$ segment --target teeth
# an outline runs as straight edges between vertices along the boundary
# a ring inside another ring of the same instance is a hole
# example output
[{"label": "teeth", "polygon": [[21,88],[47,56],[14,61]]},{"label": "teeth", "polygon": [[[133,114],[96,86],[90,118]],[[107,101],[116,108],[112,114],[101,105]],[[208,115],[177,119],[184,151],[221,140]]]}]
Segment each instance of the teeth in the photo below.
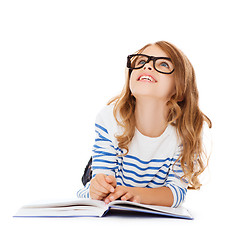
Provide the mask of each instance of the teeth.
[{"label": "teeth", "polygon": [[145,79],[150,80],[148,81],[154,82],[154,81],[151,77],[147,76],[142,76],[140,79],[140,80]]}]

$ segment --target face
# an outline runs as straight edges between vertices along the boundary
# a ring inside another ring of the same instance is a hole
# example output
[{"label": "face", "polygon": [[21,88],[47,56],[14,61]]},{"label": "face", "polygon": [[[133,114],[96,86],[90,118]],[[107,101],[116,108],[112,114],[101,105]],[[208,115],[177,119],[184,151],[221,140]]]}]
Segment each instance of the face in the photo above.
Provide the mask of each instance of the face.
[{"label": "face", "polygon": [[[138,99],[141,97],[147,97],[154,98],[158,100],[166,101],[167,102],[174,93],[175,89],[174,76],[174,72],[171,74],[164,74],[159,72],[154,69],[153,65],[153,61],[149,61],[151,62],[145,64],[143,68],[137,69],[133,69],[130,78],[130,89],[135,98]],[[145,54],[150,56],[161,57],[169,57],[161,48],[155,45],[151,45],[144,50],[141,54]],[[167,67],[167,65],[163,63],[163,67]]]}]

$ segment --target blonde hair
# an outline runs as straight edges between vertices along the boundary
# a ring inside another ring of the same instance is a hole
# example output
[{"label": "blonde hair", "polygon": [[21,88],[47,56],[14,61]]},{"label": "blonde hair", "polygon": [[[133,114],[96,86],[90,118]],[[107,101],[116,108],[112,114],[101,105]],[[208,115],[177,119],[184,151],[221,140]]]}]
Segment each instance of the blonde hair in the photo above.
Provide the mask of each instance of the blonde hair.
[{"label": "blonde hair", "polygon": [[[203,123],[206,121],[210,129],[212,126],[211,120],[199,110],[199,97],[194,69],[186,56],[177,48],[171,43],[164,41],[160,41],[153,44],[161,48],[172,60],[174,67],[175,93],[171,97],[167,104],[169,110],[168,114],[167,123],[176,127],[177,133],[181,140],[182,146],[182,151],[175,163],[180,160],[184,174],[183,178],[187,179],[189,183],[188,189],[199,189],[201,186],[198,176],[204,171],[208,164],[208,159],[203,149],[202,136]],[[126,81],[122,91],[119,95],[110,100],[107,104],[115,102],[114,109],[114,116],[117,122],[124,130],[122,134],[117,136],[119,148],[125,149],[126,153],[123,155],[127,155],[129,151],[128,146],[134,136],[135,130],[135,111],[136,99],[131,93],[129,85],[129,81],[131,73],[130,69],[126,69]],[[141,53],[145,49],[152,44],[148,44],[136,52]],[[116,118],[119,112],[122,121],[121,122]]]}]

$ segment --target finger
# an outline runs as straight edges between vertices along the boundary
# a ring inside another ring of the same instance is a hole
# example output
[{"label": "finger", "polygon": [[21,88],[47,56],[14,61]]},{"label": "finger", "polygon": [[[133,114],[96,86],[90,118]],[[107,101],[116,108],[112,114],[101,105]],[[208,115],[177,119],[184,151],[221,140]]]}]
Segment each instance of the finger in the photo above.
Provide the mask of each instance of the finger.
[{"label": "finger", "polygon": [[140,199],[141,201],[140,196],[137,195],[128,200],[132,201],[130,202],[140,203]]},{"label": "finger", "polygon": [[95,192],[91,191],[90,193],[89,191],[90,197],[91,199],[98,200],[102,200],[102,197],[100,196]]},{"label": "finger", "polygon": [[94,186],[90,186],[89,192],[90,190],[90,197],[91,195],[91,194],[95,194],[96,195],[100,198],[102,199],[102,198],[107,196],[109,194],[101,192],[96,186],[97,185],[92,185]]},{"label": "finger", "polygon": [[110,191],[103,186],[102,185],[100,180],[100,183],[98,179],[96,179],[96,181],[94,185],[93,186],[95,189],[103,193],[108,194],[109,192]]},{"label": "finger", "polygon": [[97,179],[97,180],[99,184],[100,185],[105,189],[107,190],[107,193],[112,192],[114,192],[114,188],[111,184],[107,183],[106,178],[105,176],[100,177],[102,178]]},{"label": "finger", "polygon": [[116,184],[116,178],[114,176],[110,175],[109,174],[106,178],[106,181],[112,185],[114,187],[116,187],[117,182]]},{"label": "finger", "polygon": [[109,193],[108,197],[107,195],[106,198],[104,200],[107,205],[111,200],[109,199],[112,198],[113,194],[114,193]]},{"label": "finger", "polygon": [[112,195],[112,193],[110,193],[106,196],[105,197],[103,200],[107,205],[110,201],[110,199],[109,199]]},{"label": "finger", "polygon": [[111,196],[108,197],[110,201],[113,201],[119,198],[125,194],[127,192],[123,189],[119,189],[117,190],[113,193],[109,195]]},{"label": "finger", "polygon": [[128,192],[120,198],[122,199],[120,200],[126,201],[134,197],[133,196],[130,192]]},{"label": "finger", "polygon": [[110,203],[109,197],[106,197],[104,200],[104,201],[106,204]]}]

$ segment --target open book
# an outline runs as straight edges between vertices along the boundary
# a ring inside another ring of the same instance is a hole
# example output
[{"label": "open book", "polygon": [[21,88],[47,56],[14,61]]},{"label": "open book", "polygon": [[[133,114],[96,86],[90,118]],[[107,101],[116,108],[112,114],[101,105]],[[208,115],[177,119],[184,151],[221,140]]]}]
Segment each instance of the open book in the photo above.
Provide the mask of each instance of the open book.
[{"label": "open book", "polygon": [[103,201],[87,199],[78,199],[80,200],[67,201],[63,202],[47,203],[36,204],[26,205],[19,209],[19,211],[13,217],[101,217],[105,215],[108,211],[112,209],[124,211],[138,212],[154,214],[165,216],[180,218],[189,219],[193,219],[188,210],[183,207],[174,208],[161,206],[141,204],[128,201],[124,201],[118,200],[105,204]]}]

